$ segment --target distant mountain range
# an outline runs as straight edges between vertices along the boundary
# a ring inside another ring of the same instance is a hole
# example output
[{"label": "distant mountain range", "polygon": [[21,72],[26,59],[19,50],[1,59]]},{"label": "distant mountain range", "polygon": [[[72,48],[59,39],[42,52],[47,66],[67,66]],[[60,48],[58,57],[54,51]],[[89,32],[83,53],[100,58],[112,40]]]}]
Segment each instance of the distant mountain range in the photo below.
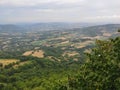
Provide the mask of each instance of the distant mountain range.
[{"label": "distant mountain range", "polygon": [[110,34],[117,32],[117,31],[120,27],[120,24],[107,24],[103,25],[99,25],[86,27],[79,29],[78,28],[78,32],[83,33],[81,34],[85,34],[89,36],[95,36],[99,34],[100,36],[103,32],[112,33]]},{"label": "distant mountain range", "polygon": [[98,31],[104,29],[109,31],[113,31],[119,28],[120,28],[120,24],[113,24],[99,25],[95,24],[83,23],[38,23],[34,24],[27,24],[23,25],[25,24],[18,25],[8,24],[4,25],[0,25],[0,32],[19,32],[34,31],[42,31],[57,30],[67,30],[65,29],[69,30],[77,28],[79,30],[84,33],[87,33],[88,31],[91,32],[89,31],[94,32],[96,30]]}]

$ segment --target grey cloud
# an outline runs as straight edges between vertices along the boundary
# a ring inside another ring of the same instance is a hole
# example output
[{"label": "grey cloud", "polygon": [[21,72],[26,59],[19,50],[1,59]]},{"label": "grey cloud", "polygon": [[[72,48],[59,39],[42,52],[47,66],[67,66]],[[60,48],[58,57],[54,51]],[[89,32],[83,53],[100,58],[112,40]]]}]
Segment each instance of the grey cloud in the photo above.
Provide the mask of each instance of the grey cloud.
[{"label": "grey cloud", "polygon": [[[119,10],[120,6],[120,1],[118,0],[45,0],[45,2],[39,2],[39,0],[35,0],[37,1],[33,3],[35,4],[32,4],[33,0],[29,0],[31,1],[29,4],[29,5],[22,4],[24,0],[22,0],[21,1],[22,3],[18,5],[17,0],[16,0],[14,1],[17,1],[12,4],[4,3],[5,4],[0,4],[0,20],[4,22],[27,22],[31,21],[35,22],[38,21],[51,22],[55,21],[59,22],[60,21],[65,22],[63,21],[78,22],[102,22],[100,21],[105,22],[103,21],[112,22],[110,21],[116,22],[120,22],[120,21],[118,21],[120,14]],[[18,0],[19,2],[20,0]]]}]

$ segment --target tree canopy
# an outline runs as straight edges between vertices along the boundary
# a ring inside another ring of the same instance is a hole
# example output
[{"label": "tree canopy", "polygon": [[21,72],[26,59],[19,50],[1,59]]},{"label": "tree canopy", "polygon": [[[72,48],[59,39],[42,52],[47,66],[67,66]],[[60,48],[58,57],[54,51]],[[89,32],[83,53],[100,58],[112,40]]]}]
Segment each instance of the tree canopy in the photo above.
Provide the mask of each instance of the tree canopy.
[{"label": "tree canopy", "polygon": [[[78,75],[68,82],[72,82],[72,85],[68,86],[75,90],[120,90],[120,37],[116,37],[118,38],[103,41],[99,40],[96,40],[96,47],[91,50],[91,53],[87,53],[87,59],[85,63],[85,64],[82,65]],[[77,85],[74,85],[75,84]]]}]

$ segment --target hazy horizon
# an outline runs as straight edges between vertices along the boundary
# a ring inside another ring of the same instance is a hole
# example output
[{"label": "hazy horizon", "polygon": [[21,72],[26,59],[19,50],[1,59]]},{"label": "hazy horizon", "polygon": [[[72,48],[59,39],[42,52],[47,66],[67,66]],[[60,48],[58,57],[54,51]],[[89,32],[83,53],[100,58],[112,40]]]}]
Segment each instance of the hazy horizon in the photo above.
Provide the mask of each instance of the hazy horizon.
[{"label": "hazy horizon", "polygon": [[71,25],[69,24],[82,25],[86,25],[90,26],[88,25],[92,26],[101,25],[114,24],[120,24],[120,22],[11,22],[1,23],[0,21],[0,25],[30,25],[43,24],[52,24],[50,25],[55,24],[67,24]]}]

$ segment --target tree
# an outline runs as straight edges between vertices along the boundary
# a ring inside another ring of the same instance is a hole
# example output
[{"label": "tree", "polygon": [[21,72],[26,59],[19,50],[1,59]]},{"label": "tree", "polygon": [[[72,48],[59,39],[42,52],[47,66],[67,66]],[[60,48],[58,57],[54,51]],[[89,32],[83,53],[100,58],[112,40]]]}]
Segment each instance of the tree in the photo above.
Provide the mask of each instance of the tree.
[{"label": "tree", "polygon": [[1,69],[3,66],[3,64],[1,62],[0,65]]},{"label": "tree", "polygon": [[118,32],[120,32],[120,29],[118,29]]},{"label": "tree", "polygon": [[120,37],[117,37],[117,38],[105,41],[97,40],[96,43],[96,47],[92,49],[92,52],[88,54],[87,52],[88,59],[87,59],[85,64],[82,65],[80,74],[77,77],[77,83],[80,90],[119,90],[120,88]]}]

